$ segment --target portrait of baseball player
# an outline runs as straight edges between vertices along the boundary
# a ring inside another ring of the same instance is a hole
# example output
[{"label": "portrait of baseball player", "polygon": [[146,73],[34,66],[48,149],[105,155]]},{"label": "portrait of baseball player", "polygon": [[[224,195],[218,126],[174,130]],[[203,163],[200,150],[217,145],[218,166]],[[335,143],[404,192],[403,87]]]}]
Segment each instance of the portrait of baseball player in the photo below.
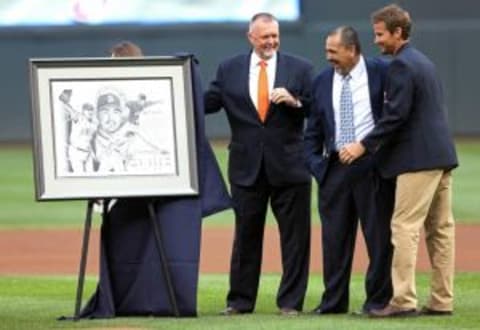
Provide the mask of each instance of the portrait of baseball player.
[{"label": "portrait of baseball player", "polygon": [[54,135],[56,140],[58,172],[60,176],[86,176],[137,175],[172,175],[176,174],[175,140],[173,124],[173,111],[170,82],[161,80],[136,80],[128,81],[108,80],[104,81],[54,82],[54,99],[60,107],[57,116]]}]

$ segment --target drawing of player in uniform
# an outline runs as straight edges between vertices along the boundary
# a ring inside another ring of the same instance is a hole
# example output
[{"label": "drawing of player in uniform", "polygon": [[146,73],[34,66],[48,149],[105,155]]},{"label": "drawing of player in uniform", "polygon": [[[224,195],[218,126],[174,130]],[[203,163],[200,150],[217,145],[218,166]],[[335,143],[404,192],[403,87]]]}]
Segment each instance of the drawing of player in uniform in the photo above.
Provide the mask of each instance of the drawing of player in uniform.
[{"label": "drawing of player in uniform", "polygon": [[122,92],[109,87],[98,92],[97,105],[97,115],[99,123],[98,130],[95,139],[95,152],[97,163],[97,172],[102,173],[131,173],[140,174],[160,172],[159,158],[164,158],[165,150],[159,147],[160,141],[151,138],[157,134],[152,134],[155,127],[150,123],[146,125],[145,120],[141,119],[143,113],[151,105],[162,102],[156,101],[147,101],[145,95],[140,94],[137,100],[126,101]]},{"label": "drawing of player in uniform", "polygon": [[140,93],[137,99],[135,100],[127,101],[126,106],[128,107],[130,111],[129,120],[132,124],[139,125],[139,120],[141,112],[145,110],[147,108],[153,105],[163,102],[159,101],[151,101],[147,100],[146,94]]},{"label": "drawing of player in uniform", "polygon": [[112,88],[107,88],[100,91],[97,98],[97,116],[99,123],[97,134],[95,138],[95,152],[97,163],[97,172],[122,172],[126,170],[124,165],[128,140],[129,130],[128,119],[129,111],[125,104],[124,95],[120,92]]},{"label": "drawing of player in uniform", "polygon": [[60,94],[59,98],[63,105],[64,110],[68,113],[69,127],[68,138],[67,157],[69,164],[69,171],[76,173],[88,172],[93,170],[93,158],[94,158],[92,142],[97,130],[98,123],[95,116],[95,110],[92,104],[84,102],[80,111],[71,106],[70,101],[72,90],[66,89]]}]

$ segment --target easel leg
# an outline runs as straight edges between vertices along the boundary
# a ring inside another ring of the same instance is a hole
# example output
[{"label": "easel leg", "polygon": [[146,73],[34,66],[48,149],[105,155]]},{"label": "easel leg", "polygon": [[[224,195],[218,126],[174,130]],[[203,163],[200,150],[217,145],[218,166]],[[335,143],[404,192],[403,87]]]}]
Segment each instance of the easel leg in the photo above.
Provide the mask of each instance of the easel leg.
[{"label": "easel leg", "polygon": [[74,315],[74,321],[79,320],[80,316],[80,310],[81,306],[85,275],[87,259],[90,234],[91,229],[92,215],[94,201],[89,199],[88,203],[85,223],[83,237],[81,256],[79,271],[77,288],[76,301]]},{"label": "easel leg", "polygon": [[180,315],[174,290],[171,278],[171,275],[168,266],[166,254],[164,248],[161,237],[160,224],[156,221],[156,217],[154,207],[154,201],[149,202],[148,206],[150,217],[152,224],[155,237],[156,246],[159,253],[160,261],[162,269],[162,273],[164,274],[164,280],[165,280],[168,293],[169,300],[173,310],[174,316],[180,317]]}]

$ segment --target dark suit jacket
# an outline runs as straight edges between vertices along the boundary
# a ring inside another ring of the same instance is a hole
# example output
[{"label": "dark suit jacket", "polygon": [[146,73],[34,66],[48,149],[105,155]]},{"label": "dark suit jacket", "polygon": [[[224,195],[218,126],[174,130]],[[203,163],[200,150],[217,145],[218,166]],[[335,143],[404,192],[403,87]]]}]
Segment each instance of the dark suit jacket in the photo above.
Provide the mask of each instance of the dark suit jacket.
[{"label": "dark suit jacket", "polygon": [[249,92],[249,77],[250,53],[236,56],[221,63],[218,68],[216,76],[205,96],[205,112],[210,113],[225,109],[231,129],[231,136],[228,173],[230,182],[238,185],[249,186],[255,182],[263,162],[269,181],[273,185],[279,185],[308,182],[310,178],[305,163],[303,151],[303,138],[304,118],[308,111],[311,101],[311,94],[310,90],[313,68],[312,64],[303,59],[278,52],[277,57],[277,69],[274,87],[284,87],[294,96],[300,99],[302,108],[293,108],[283,104],[271,104],[264,124],[260,121],[257,110],[251,100]]},{"label": "dark suit jacket", "polygon": [[371,133],[367,135],[362,142],[369,152],[375,153],[380,149],[386,149],[379,158],[380,162],[380,169],[383,176],[392,177],[402,173],[433,169],[450,169],[456,167],[458,163],[454,144],[448,128],[446,116],[446,107],[442,87],[433,63],[422,53],[407,43],[397,54],[389,66],[387,74],[386,87],[386,97],[384,107],[385,114]]},{"label": "dark suit jacket", "polygon": [[[332,101],[332,94],[334,69],[331,67],[321,72],[315,79],[313,85],[313,103],[305,136],[306,154],[309,170],[321,185],[333,154],[335,151],[335,126],[334,113]],[[368,77],[370,98],[373,118],[376,123],[382,115],[384,82],[387,65],[385,61],[378,59],[365,59]]]}]

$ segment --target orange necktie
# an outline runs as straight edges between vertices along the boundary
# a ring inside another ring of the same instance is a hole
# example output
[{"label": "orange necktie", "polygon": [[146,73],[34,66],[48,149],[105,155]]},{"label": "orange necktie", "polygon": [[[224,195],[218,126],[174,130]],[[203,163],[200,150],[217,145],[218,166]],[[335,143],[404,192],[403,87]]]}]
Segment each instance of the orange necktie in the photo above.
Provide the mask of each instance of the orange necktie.
[{"label": "orange necktie", "polygon": [[264,122],[266,117],[269,105],[268,81],[266,69],[267,63],[264,61],[260,61],[259,64],[260,65],[258,85],[258,105],[257,105],[259,116],[262,122]]}]

